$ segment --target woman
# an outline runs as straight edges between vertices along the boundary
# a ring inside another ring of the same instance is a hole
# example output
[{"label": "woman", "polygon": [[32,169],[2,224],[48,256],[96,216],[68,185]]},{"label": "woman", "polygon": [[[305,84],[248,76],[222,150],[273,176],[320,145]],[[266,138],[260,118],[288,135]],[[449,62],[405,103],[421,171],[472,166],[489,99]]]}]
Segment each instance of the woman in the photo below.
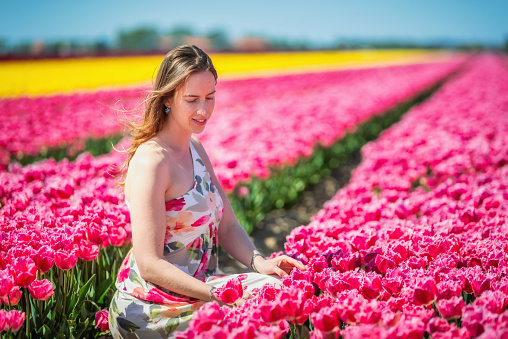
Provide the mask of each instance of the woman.
[{"label": "woman", "polygon": [[236,218],[228,200],[216,177],[204,148],[192,134],[202,133],[214,110],[217,73],[208,55],[194,45],[184,45],[171,50],[165,57],[159,69],[154,87],[147,99],[143,121],[140,125],[132,125],[134,138],[129,149],[126,163],[125,196],[131,215],[132,237],[133,248],[127,255],[120,269],[116,285],[117,289],[109,309],[110,330],[115,338],[165,338],[175,331],[185,329],[194,311],[208,301],[217,300],[213,289],[228,281],[232,276],[218,276],[218,244],[238,261],[260,273],[248,273],[242,283],[248,290],[235,305],[240,305],[251,296],[248,292],[267,283],[280,284],[278,277],[287,275],[294,267],[305,269],[303,263],[286,256],[267,259],[261,256]]}]

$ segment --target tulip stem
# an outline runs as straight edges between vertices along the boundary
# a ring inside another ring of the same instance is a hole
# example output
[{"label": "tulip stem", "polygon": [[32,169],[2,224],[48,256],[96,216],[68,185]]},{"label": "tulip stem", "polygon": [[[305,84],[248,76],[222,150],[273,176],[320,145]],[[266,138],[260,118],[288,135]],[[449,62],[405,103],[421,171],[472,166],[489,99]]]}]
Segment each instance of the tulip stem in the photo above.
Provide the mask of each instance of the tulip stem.
[{"label": "tulip stem", "polygon": [[24,292],[26,301],[26,313],[25,317],[26,323],[26,335],[28,339],[30,336],[30,304],[28,288],[26,288]]},{"label": "tulip stem", "polygon": [[99,284],[102,280],[101,279],[102,263],[102,255],[101,250],[102,246],[100,245],[99,244],[98,255],[97,260],[99,265],[97,274],[98,282]]},{"label": "tulip stem", "polygon": [[434,311],[437,316],[438,314],[438,316],[442,317],[442,316],[437,308],[435,300],[434,302],[431,303],[433,304],[431,304]]},{"label": "tulip stem", "polygon": [[36,302],[38,303],[38,307],[39,319],[43,320],[42,319],[42,305],[43,301],[39,300]]},{"label": "tulip stem", "polygon": [[86,282],[89,275],[88,268],[88,261],[85,260],[84,264],[84,268],[82,273],[83,273],[80,280],[80,284]]}]

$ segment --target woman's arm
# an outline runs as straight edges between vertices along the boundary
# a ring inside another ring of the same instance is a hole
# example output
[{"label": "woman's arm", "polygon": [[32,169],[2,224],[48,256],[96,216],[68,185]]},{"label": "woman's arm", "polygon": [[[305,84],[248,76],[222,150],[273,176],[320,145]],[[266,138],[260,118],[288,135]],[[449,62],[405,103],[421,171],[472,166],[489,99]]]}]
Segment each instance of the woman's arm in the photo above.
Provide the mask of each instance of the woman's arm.
[{"label": "woman's arm", "polygon": [[130,162],[128,172],[130,203],[133,251],[142,278],[153,283],[164,287],[177,293],[207,301],[210,301],[210,286],[199,280],[189,275],[165,260],[163,256],[166,227],[165,200],[165,190],[170,186],[170,168],[160,152],[141,145]]},{"label": "woman's arm", "polygon": [[[245,230],[240,224],[235,216],[228,198],[216,177],[206,152],[201,144],[194,136],[192,140],[208,171],[221,196],[224,203],[224,210],[222,219],[219,226],[219,243],[231,256],[246,266],[250,268],[252,258],[255,253],[259,253]],[[255,268],[261,273],[266,274],[276,274],[280,276],[286,276],[295,267],[305,270],[307,268],[301,262],[285,255],[266,260],[259,256],[256,256],[253,263]]]}]

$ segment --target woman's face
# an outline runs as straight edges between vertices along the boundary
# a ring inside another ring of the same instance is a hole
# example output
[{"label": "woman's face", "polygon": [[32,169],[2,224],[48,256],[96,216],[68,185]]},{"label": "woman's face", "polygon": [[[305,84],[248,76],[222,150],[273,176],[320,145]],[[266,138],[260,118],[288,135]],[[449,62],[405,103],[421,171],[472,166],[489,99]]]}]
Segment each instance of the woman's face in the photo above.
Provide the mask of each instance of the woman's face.
[{"label": "woman's face", "polygon": [[190,74],[185,82],[175,91],[174,99],[165,103],[171,110],[169,114],[170,128],[180,127],[192,133],[201,133],[204,129],[208,121],[211,117],[215,103],[215,79],[212,73],[207,71]]}]

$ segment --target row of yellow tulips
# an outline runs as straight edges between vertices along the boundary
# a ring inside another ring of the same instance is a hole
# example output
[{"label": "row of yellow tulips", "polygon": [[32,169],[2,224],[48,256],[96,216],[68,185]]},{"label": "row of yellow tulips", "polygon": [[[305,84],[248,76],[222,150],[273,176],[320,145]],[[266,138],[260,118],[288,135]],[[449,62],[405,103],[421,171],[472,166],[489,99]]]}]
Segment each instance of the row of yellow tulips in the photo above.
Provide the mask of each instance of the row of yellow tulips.
[{"label": "row of yellow tulips", "polygon": [[[24,95],[31,96],[36,96],[58,92],[70,92],[115,86],[135,85],[151,82],[164,55],[154,56],[116,57],[11,61],[0,62],[0,97],[7,97]],[[447,53],[423,50],[363,50],[359,51],[291,52],[252,54],[210,54],[221,78],[230,77],[258,76],[266,74],[308,71],[323,69],[362,67],[372,65],[434,61],[438,58],[447,57]]]}]

